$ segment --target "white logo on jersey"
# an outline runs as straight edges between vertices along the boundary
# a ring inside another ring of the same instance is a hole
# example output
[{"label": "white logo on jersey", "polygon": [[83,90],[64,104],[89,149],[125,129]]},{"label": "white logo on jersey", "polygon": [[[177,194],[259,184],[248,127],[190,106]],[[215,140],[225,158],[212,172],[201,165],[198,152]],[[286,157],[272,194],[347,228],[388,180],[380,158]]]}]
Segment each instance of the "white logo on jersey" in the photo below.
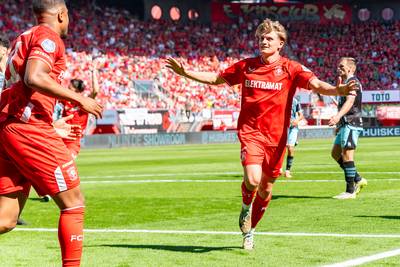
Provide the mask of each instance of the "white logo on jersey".
[{"label": "white logo on jersey", "polygon": [[249,67],[248,69],[248,73],[249,71],[250,73],[256,70],[256,68]]},{"label": "white logo on jersey", "polygon": [[49,39],[44,39],[46,40],[42,41],[41,46],[46,52],[50,53],[54,53],[56,48],[56,46],[55,42]]},{"label": "white logo on jersey", "polygon": [[255,88],[269,90],[282,90],[283,83],[281,82],[273,82],[267,81],[269,82],[264,81],[252,80],[245,80],[245,86],[249,88]]}]

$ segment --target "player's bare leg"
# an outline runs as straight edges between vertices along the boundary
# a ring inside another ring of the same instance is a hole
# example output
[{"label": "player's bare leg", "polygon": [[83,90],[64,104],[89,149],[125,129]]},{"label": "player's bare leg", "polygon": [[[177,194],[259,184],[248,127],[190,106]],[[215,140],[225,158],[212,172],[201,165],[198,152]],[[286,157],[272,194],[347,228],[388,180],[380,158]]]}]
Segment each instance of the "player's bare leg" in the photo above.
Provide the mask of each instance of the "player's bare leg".
[{"label": "player's bare leg", "polygon": [[0,234],[2,234],[10,231],[16,227],[19,216],[26,202],[27,197],[28,196],[21,191],[10,193],[11,194],[0,195]]},{"label": "player's bare leg", "polygon": [[259,165],[248,165],[243,167],[244,173],[244,180],[241,185],[242,197],[242,207],[241,212],[239,216],[239,226],[243,234],[249,233],[251,226],[251,208],[253,199],[259,184],[261,180],[262,174],[262,167]]},{"label": "player's bare leg", "polygon": [[[334,144],[331,151],[331,155],[334,160],[337,161],[341,158],[342,150],[341,146],[336,144]],[[338,161],[338,163],[342,168],[342,166]]]},{"label": "player's bare leg", "polygon": [[59,222],[58,235],[61,248],[63,262],[63,266],[80,266],[80,261],[82,253],[83,241],[84,202],[84,198],[79,186],[72,189],[58,193],[57,195],[53,196],[54,201],[57,204],[61,211]]}]

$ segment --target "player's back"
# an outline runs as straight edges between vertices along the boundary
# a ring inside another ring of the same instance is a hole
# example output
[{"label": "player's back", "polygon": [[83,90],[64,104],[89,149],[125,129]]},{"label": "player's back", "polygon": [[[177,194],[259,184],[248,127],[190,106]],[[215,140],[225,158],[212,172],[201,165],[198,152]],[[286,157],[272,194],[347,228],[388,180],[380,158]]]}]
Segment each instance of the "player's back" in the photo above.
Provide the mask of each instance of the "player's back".
[{"label": "player's back", "polygon": [[28,60],[40,60],[48,65],[50,72],[49,74],[52,79],[59,83],[62,78],[66,68],[64,54],[65,50],[63,42],[58,34],[48,27],[41,25],[32,28],[23,33],[13,42],[6,69],[5,76],[5,86],[9,91],[8,99],[2,98],[0,101],[7,101],[7,105],[2,104],[1,106],[7,106],[2,111],[24,122],[39,122],[52,123],[52,114],[56,100],[52,97],[47,96],[26,86],[24,82],[26,67]]}]

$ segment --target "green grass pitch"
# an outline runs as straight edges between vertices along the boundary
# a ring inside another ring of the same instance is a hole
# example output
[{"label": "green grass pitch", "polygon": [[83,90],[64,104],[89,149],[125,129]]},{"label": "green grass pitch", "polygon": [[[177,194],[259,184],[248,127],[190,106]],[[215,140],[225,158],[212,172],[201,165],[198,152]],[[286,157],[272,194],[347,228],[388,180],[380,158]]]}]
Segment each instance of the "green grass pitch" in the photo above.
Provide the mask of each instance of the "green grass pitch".
[{"label": "green grass pitch", "polygon": [[[257,230],[260,234],[255,236],[256,247],[254,251],[248,252],[241,249],[241,237],[237,222],[241,203],[240,186],[242,173],[239,158],[239,145],[198,145],[111,149],[107,150],[83,150],[77,160],[86,201],[85,229],[100,230],[85,233],[84,250],[82,266],[318,266],[332,264],[400,248],[400,145],[400,138],[365,138],[360,140],[356,155],[356,165],[360,173],[368,180],[369,184],[355,200],[340,201],[330,198],[344,190],[344,179],[341,170],[330,157],[331,140],[302,140],[297,148],[292,172],[294,177],[289,181],[283,177],[275,186],[273,200]],[[61,266],[56,228],[59,214],[54,202],[46,203],[38,201],[36,194],[32,192],[22,216],[29,224],[4,235],[0,236],[0,266]],[[363,266],[400,266],[400,255],[370,262]],[[155,232],[124,232],[127,230],[155,230]],[[104,233],[104,229],[121,230]],[[206,231],[196,233],[189,231]]]}]

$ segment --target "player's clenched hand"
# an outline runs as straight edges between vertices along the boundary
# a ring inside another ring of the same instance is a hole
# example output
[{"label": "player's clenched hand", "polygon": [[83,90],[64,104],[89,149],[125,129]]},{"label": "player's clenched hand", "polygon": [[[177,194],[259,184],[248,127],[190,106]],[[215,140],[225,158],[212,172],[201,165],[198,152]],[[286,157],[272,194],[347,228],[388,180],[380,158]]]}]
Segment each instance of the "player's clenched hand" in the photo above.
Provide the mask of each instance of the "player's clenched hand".
[{"label": "player's clenched hand", "polygon": [[79,102],[82,109],[89,113],[93,114],[96,118],[101,118],[102,116],[103,107],[94,100],[94,99],[86,97],[82,97]]},{"label": "player's clenched hand", "polygon": [[339,77],[336,84],[337,91],[339,95],[356,95],[356,90],[360,90],[359,85],[355,80],[353,80],[349,82],[344,84],[342,83],[342,79]]},{"label": "player's clenched hand", "polygon": [[53,122],[53,126],[56,131],[56,133],[62,137],[63,139],[74,140],[82,136],[82,132],[81,127],[80,125],[70,124],[67,123],[68,120],[72,119],[74,115],[72,113],[71,115],[61,118]]},{"label": "player's clenched hand", "polygon": [[334,126],[340,121],[340,117],[336,115],[332,117],[331,116],[331,120],[330,118],[328,125],[329,123],[329,126]]},{"label": "player's clenched hand", "polygon": [[183,76],[185,75],[185,70],[183,64],[172,58],[165,59],[166,67],[171,69],[176,73]]}]

